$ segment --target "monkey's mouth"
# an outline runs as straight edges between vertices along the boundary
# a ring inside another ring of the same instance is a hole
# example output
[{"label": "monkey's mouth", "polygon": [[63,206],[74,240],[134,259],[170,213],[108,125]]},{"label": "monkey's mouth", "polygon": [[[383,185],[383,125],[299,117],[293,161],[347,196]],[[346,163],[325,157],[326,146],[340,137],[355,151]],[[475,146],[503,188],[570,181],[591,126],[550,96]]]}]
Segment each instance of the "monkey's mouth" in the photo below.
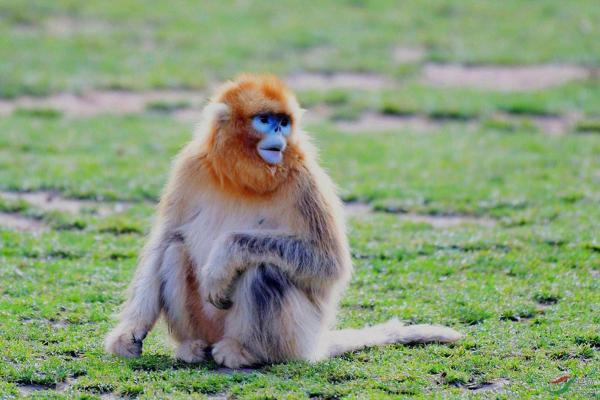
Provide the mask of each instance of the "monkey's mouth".
[{"label": "monkey's mouth", "polygon": [[280,164],[283,160],[283,153],[286,147],[286,143],[284,139],[280,137],[267,137],[258,143],[257,150],[261,158],[265,161],[270,164]]}]

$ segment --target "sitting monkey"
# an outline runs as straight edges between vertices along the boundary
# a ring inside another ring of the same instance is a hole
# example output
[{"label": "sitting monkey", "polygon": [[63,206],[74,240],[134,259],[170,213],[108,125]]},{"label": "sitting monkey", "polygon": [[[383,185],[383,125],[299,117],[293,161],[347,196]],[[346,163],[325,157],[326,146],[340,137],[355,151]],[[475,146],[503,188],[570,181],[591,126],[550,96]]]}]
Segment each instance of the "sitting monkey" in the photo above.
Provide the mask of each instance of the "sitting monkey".
[{"label": "sitting monkey", "polygon": [[231,368],[296,359],[314,361],[369,346],[390,343],[454,342],[462,336],[448,327],[424,325],[404,326],[396,320],[363,329],[332,330],[338,300],[351,275],[351,258],[346,237],[342,204],[330,179],[317,163],[315,150],[300,126],[301,110],[294,96],[277,77],[243,75],[218,90],[204,111],[203,122],[194,138],[176,157],[169,181],[161,197],[157,216],[148,242],[143,252],[118,324],[106,339],[106,351],[131,358],[140,355],[144,338],[162,312],[174,339],[178,342],[177,357],[185,362],[201,362],[210,346],[215,362]]}]

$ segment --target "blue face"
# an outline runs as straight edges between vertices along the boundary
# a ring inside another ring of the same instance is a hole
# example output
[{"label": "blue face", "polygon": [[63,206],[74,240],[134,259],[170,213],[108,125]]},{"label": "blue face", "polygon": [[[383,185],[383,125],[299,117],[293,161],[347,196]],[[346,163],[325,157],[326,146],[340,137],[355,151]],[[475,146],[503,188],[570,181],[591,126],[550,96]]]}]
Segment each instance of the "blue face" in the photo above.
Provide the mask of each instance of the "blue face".
[{"label": "blue face", "polygon": [[287,145],[286,136],[288,136],[291,130],[291,122],[289,116],[284,114],[264,113],[252,117],[252,126],[256,131],[264,136],[257,145],[257,150],[261,158],[266,162],[270,164],[280,164],[283,160],[283,153]]},{"label": "blue face", "polygon": [[290,119],[287,115],[283,114],[264,113],[257,115],[252,118],[252,125],[255,130],[263,134],[277,134],[288,135],[290,131],[291,124]]}]

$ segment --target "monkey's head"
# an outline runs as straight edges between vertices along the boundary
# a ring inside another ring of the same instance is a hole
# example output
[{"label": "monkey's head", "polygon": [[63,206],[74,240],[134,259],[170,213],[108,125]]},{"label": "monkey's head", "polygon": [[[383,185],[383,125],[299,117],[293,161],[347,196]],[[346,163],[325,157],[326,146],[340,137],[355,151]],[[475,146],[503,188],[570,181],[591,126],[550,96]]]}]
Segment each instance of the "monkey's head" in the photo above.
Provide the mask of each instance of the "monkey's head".
[{"label": "monkey's head", "polygon": [[273,192],[285,182],[302,161],[310,147],[298,126],[301,114],[301,110],[294,95],[277,77],[270,75],[251,75],[245,74],[219,88],[206,110],[205,122],[209,125],[201,130],[207,133],[203,138],[206,149],[207,159],[214,174],[223,186],[246,194],[265,195]]}]

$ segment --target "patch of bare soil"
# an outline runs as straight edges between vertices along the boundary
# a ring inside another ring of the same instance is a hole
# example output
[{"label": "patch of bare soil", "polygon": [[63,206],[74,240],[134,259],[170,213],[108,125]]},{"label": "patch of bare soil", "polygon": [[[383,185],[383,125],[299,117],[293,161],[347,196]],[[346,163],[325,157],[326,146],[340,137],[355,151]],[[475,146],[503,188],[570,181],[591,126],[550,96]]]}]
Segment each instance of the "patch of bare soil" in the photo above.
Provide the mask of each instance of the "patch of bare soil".
[{"label": "patch of bare soil", "polygon": [[55,390],[60,393],[63,392],[67,391],[75,382],[75,379],[71,378],[67,378],[67,380],[59,383],[56,385]]},{"label": "patch of bare soil", "polygon": [[[390,210],[383,210],[383,212],[393,214],[402,220],[418,223],[424,223],[430,225],[435,228],[445,228],[468,224],[472,224],[490,227],[495,226],[496,221],[490,218],[459,215],[428,215],[412,213],[403,213]],[[375,213],[372,207],[368,204],[360,202],[347,202],[344,209],[347,217],[361,217]]]},{"label": "patch of bare soil", "polygon": [[64,328],[70,325],[68,322],[64,320],[52,320],[44,318],[44,319],[25,318],[21,320],[21,321],[26,324],[46,324],[51,326],[54,328]]},{"label": "patch of bare soil", "polygon": [[227,400],[229,397],[225,394],[209,394],[211,395],[206,395],[206,398],[209,400]]},{"label": "patch of bare soil", "polygon": [[394,83],[391,79],[377,74],[369,73],[362,73],[342,72],[329,74],[323,73],[316,73],[302,72],[287,76],[284,80],[292,88],[296,90],[322,90],[343,89],[366,90],[378,90],[393,87]]},{"label": "patch of bare soil", "polygon": [[3,227],[18,231],[35,233],[43,231],[46,227],[46,225],[40,221],[30,218],[25,217],[21,215],[14,213],[4,213],[0,212],[0,227]]},{"label": "patch of bare soil", "polygon": [[358,217],[362,216],[367,215],[373,212],[372,207],[366,203],[358,202],[346,202],[345,205],[344,210],[347,217]]},{"label": "patch of bare soil", "polygon": [[336,54],[336,49],[332,46],[316,46],[308,49],[302,53],[301,57],[303,62],[308,65],[315,66],[322,66],[326,65],[328,60],[331,56]]},{"label": "patch of bare soil", "polygon": [[[361,114],[357,120],[351,120],[336,121],[335,126],[344,133],[353,134],[407,130],[418,132],[426,132],[438,129],[451,124],[460,124],[466,129],[472,131],[481,122],[476,119],[464,120],[447,120],[429,117],[422,115],[387,115],[374,112],[366,112]],[[565,134],[572,130],[579,117],[573,113],[557,116],[525,116],[521,117],[505,114],[497,115],[502,121],[518,123],[524,119],[529,121],[538,128],[540,132],[551,136],[555,136]],[[328,115],[318,115],[313,118],[313,122],[316,121],[326,119]]]},{"label": "patch of bare soil", "polygon": [[18,384],[17,386],[20,393],[23,397],[29,396],[35,392],[45,390],[52,390],[53,388],[52,386],[32,383],[30,384]]},{"label": "patch of bare soil", "polygon": [[570,112],[560,115],[530,115],[528,114],[518,115],[507,113],[497,113],[492,116],[493,119],[510,124],[514,124],[517,128],[521,124],[531,124],[543,134],[551,136],[557,136],[566,134],[573,131],[578,121],[580,121],[582,117],[580,113],[574,112]]},{"label": "patch of bare soil", "polygon": [[479,217],[450,215],[446,216],[442,215],[425,215],[409,213],[410,214],[399,214],[399,218],[413,222],[420,223],[425,223],[437,228],[446,228],[460,225],[473,224],[489,227],[495,226],[496,222],[492,219]]},{"label": "patch of bare soil", "polygon": [[16,192],[0,191],[0,198],[15,201],[22,200],[43,211],[53,211],[66,212],[75,214],[87,210],[95,211],[101,216],[103,216],[124,211],[130,205],[121,202],[109,203],[103,203],[90,200],[64,198],[56,193],[47,191],[31,192]]},{"label": "patch of bare soil", "polygon": [[59,36],[70,36],[75,34],[94,35],[110,32],[114,30],[116,26],[106,21],[95,19],[74,17],[72,16],[63,15],[61,16],[54,16],[45,20],[43,26],[44,30],[48,33]]},{"label": "patch of bare soil", "polygon": [[569,114],[558,116],[537,116],[530,118],[533,122],[542,133],[552,136],[562,135],[572,130],[580,117],[575,113],[567,113]]},{"label": "patch of bare soil", "polygon": [[309,108],[302,116],[302,124],[320,123],[329,120],[333,112],[331,107],[325,104],[318,104]]},{"label": "patch of bare soil", "polygon": [[397,46],[392,49],[392,57],[393,61],[397,64],[408,64],[421,62],[425,58],[426,52],[424,48],[420,47]]},{"label": "patch of bare soil", "polygon": [[473,393],[492,392],[498,392],[502,390],[504,386],[505,386],[511,382],[505,378],[499,378],[488,382],[469,384],[464,387]]},{"label": "patch of bare soil", "polygon": [[67,380],[59,383],[55,385],[41,384],[37,384],[33,383],[29,384],[18,384],[18,389],[21,395],[25,397],[29,396],[38,391],[47,390],[52,390],[58,393],[62,393],[67,391],[71,387],[76,380],[72,378],[67,378]]},{"label": "patch of bare soil", "polygon": [[61,320],[55,321],[47,320],[48,324],[52,326],[52,327],[56,329],[59,328],[65,328],[69,326],[69,324],[67,321]]},{"label": "patch of bare soil", "polygon": [[[46,97],[24,96],[13,99],[0,99],[0,115],[7,115],[18,109],[48,109],[58,111],[68,116],[79,117],[87,117],[102,114],[137,114],[146,111],[149,104],[158,103],[170,104],[181,103],[188,103],[190,107],[182,107],[171,112],[174,118],[184,122],[198,122],[201,114],[201,106],[207,99],[205,92],[184,90],[153,90],[143,91],[99,90],[91,90],[83,93],[60,92]],[[296,89],[308,89],[325,90],[338,88],[372,90],[378,90],[388,87],[393,84],[389,79],[376,74],[358,73],[315,74],[307,73],[298,73],[287,78],[288,83]]]},{"label": "patch of bare soil", "polygon": [[[360,115],[359,120],[349,121],[337,121],[336,125],[341,131],[352,134],[374,132],[378,132],[404,130],[410,130],[420,132],[430,131],[436,128],[440,128],[445,122],[417,115],[386,115],[373,112],[367,112]],[[472,125],[472,122],[466,122],[466,124]]]},{"label": "patch of bare soil", "polygon": [[584,79],[594,75],[595,71],[585,67],[574,65],[551,64],[543,65],[501,66],[482,65],[478,66],[471,66],[456,64],[428,64],[424,67],[422,81],[435,86],[448,87],[461,87],[502,91],[528,91],[542,89],[560,85],[575,80]]},{"label": "patch of bare soil", "polygon": [[84,117],[102,114],[131,114],[144,112],[148,104],[155,102],[188,102],[192,105],[201,103],[205,100],[205,96],[202,92],[181,90],[157,90],[136,92],[113,90],[101,90],[99,91],[89,91],[81,94],[69,93],[59,93],[46,97],[39,97],[25,96],[14,99],[0,99],[0,114],[8,114],[17,109],[55,109],[69,116]]},{"label": "patch of bare soil", "polygon": [[199,123],[201,119],[202,114],[202,110],[198,108],[189,108],[185,109],[177,110],[171,114],[176,120],[187,123]]}]

